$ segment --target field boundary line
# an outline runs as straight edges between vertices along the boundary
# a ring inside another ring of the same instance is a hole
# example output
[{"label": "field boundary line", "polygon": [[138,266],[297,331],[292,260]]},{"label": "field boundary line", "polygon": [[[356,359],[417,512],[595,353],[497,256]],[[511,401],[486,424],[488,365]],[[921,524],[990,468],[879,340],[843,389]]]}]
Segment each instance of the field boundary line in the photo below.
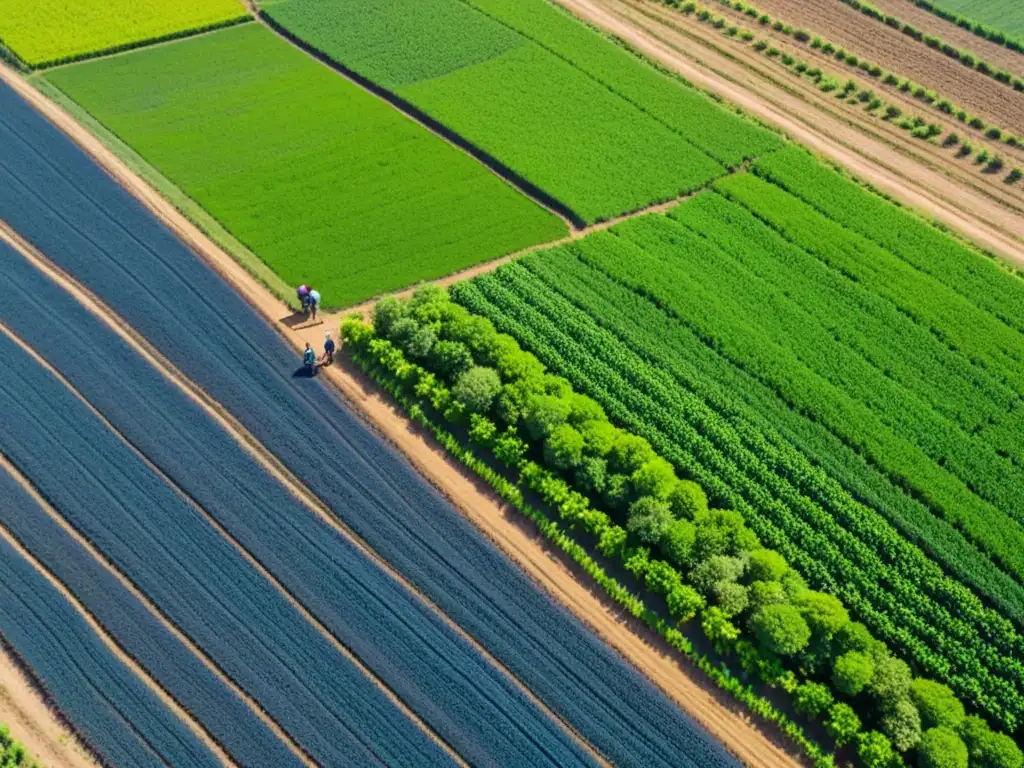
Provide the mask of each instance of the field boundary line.
[{"label": "field boundary line", "polygon": [[[336,516],[327,504],[304,489],[303,483],[217,401],[181,372],[132,327],[73,277],[67,274],[13,231],[0,218],[0,239],[15,248],[31,265],[72,295],[74,299],[104,323],[165,379],[185,394],[278,483],[327,527],[342,536],[401,587],[412,595],[511,683],[547,717],[561,728],[599,764],[610,765],[599,751],[558,714],[553,711],[503,664],[366,543],[358,534]],[[269,582],[273,585],[304,618],[383,692],[412,721],[464,768],[469,767],[459,753],[407,706],[403,700],[327,627],[284,585],[198,502],[157,466],[96,409],[70,382],[32,350],[32,355],[53,374],[79,399],[164,482],[183,498]],[[0,322],[0,333],[6,329]]]},{"label": "field boundary line", "polygon": [[[354,415],[403,458],[460,512],[480,534],[527,575],[535,586],[594,633],[615,654],[727,745],[728,750],[754,765],[795,765],[794,759],[735,709],[735,703],[719,697],[691,668],[671,658],[670,648],[647,635],[644,629],[605,602],[564,561],[545,547],[534,531],[526,531],[505,518],[503,501],[461,472],[439,446],[419,432],[407,418],[399,414],[380,391],[355,372],[338,369],[325,371],[333,391],[350,406]],[[0,62],[0,79],[5,81],[104,170],[230,286],[298,353],[303,346],[301,334],[281,320],[293,312],[196,226],[65,111]],[[774,756],[774,761],[765,760],[766,753]]]},{"label": "field boundary line", "polygon": [[[0,520],[0,539],[5,541],[38,572],[55,589],[65,598],[75,611],[81,615],[100,642],[148,688],[154,692],[158,698],[217,758],[222,764],[231,768],[245,768],[232,759],[228,752],[200,721],[149,673],[144,666],[115,640],[112,633],[85,606],[68,586],[55,575],[9,530],[4,522]],[[50,505],[32,484],[13,464],[6,455],[0,452],[0,471],[5,471],[17,481],[44,511]],[[0,325],[0,331],[22,347],[21,340],[11,335],[6,327]],[[47,511],[47,516],[54,516]]]},{"label": "field boundary line", "polygon": [[[219,680],[226,685],[301,762],[309,768],[318,768],[317,763],[291,737],[284,728],[277,724],[252,697],[225,672],[138,587],[115,565],[57,511],[20,471],[0,451],[0,469],[4,469],[19,481],[48,514],[75,542],[81,546],[131,594],[179,642],[191,653]],[[101,420],[108,429],[113,429],[103,416],[58,372],[32,349],[2,326],[0,331],[17,344],[59,381],[96,416]]]},{"label": "field boundary line", "polygon": [[254,0],[244,0],[253,18],[276,36],[369,94],[383,101],[405,117],[453,147],[468,155],[504,182],[537,204],[562,220],[570,230],[585,229],[587,222],[569,206],[524,177],[486,150],[472,142],[402,97],[354,71],[292,33],[259,9]]}]

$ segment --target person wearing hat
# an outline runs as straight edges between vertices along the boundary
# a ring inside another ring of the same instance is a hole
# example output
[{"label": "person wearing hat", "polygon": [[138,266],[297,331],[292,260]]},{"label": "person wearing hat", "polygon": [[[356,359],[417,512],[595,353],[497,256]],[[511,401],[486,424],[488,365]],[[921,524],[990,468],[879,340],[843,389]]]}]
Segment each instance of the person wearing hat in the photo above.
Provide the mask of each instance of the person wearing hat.
[{"label": "person wearing hat", "polygon": [[329,365],[333,363],[334,355],[336,347],[330,331],[327,331],[325,335],[324,349],[324,353],[321,359],[321,363],[325,365]]},{"label": "person wearing hat", "polygon": [[304,314],[308,313],[309,296],[310,290],[307,285],[303,284],[297,288],[297,296]]}]

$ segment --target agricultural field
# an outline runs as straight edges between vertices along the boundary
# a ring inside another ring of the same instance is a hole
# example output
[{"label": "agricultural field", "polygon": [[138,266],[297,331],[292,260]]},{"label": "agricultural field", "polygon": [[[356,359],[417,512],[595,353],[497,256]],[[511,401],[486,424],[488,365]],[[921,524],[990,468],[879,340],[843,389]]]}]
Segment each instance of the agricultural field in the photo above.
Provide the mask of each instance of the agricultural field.
[{"label": "agricultural field", "polygon": [[[280,461],[331,511],[320,516],[300,501],[201,406],[148,360],[18,251],[0,258],[1,392],[9,418],[0,449],[82,541],[52,535],[54,526],[35,508],[0,512],[0,522],[77,597],[159,682],[189,705],[188,713],[243,765],[290,765],[300,749],[320,764],[449,765],[456,755],[470,764],[595,765],[595,753],[618,765],[730,767],[736,763],[696,725],[574,618],[551,602],[331,392],[314,380],[294,378],[295,355],[236,293],[56,129],[3,89],[0,131],[4,147],[26,147],[24,152],[0,152],[0,218],[105,302]],[[251,712],[263,713],[276,729],[241,719],[236,737],[223,735],[234,724],[231,709],[216,709],[217,686],[207,687],[188,653],[203,659]],[[173,624],[188,639],[187,652],[154,631],[151,644],[132,621],[140,606],[165,629]],[[243,727],[254,727],[258,738],[281,740],[288,759],[252,757]],[[88,586],[112,568],[125,575],[139,594]],[[32,319],[19,309],[28,298],[45,310]],[[117,737],[103,730],[94,741]]]},{"label": "agricultural field", "polygon": [[[264,11],[274,23],[343,66],[410,103],[559,201],[584,224],[606,219],[693,191],[746,160],[778,146],[780,138],[718,105],[682,83],[647,66],[543,0],[522,3],[445,0],[358,3],[284,0],[267,4]],[[454,30],[462,30],[453,46]]]},{"label": "agricultural field", "polygon": [[[1024,294],[1019,278],[923,221],[871,194],[794,147],[768,156],[666,213],[639,217],[553,250],[535,253],[450,289],[455,302],[515,339],[547,369],[589,397],[620,427],[638,436],[706,494],[708,507],[737,511],[754,541],[779,553],[811,587],[838,597],[862,632],[930,681],[911,685],[912,705],[880,680],[854,707],[901,751],[913,750],[931,721],[919,691],[936,685],[1009,735],[1024,724],[1020,656],[1024,648],[1024,583],[1020,412],[1024,347],[1019,311]],[[454,310],[418,310],[413,299],[411,319],[441,317],[438,339],[469,345],[477,365],[496,366],[504,386],[481,413],[544,443],[543,459],[641,542],[652,544],[700,590],[705,567],[668,527],[651,529],[649,503],[629,505],[612,474],[630,466],[617,451],[589,453],[610,438],[572,415],[579,406],[569,399],[560,417],[554,390],[531,401],[526,381],[537,372],[497,344],[489,353],[485,333]],[[793,670],[836,686],[836,695],[865,691],[875,673],[869,664],[855,687],[845,677],[863,645],[838,639],[812,653],[796,654]],[[703,593],[711,607],[755,628],[763,588],[742,581]],[[413,325],[395,325],[397,308],[378,311],[375,328],[438,375],[450,376],[451,350],[435,360],[416,345]],[[709,520],[686,503],[681,520],[694,519],[698,543]],[[452,393],[471,411],[478,400],[455,377]],[[633,475],[630,486],[643,497],[658,475]]]},{"label": "agricultural field", "polygon": [[1000,31],[1018,39],[1024,38],[1024,10],[1019,3],[1009,0],[940,0],[932,4],[937,8],[955,14],[960,17],[977,21],[993,30]]},{"label": "agricultural field", "polygon": [[240,0],[163,0],[158,3],[141,3],[136,0],[105,0],[99,3],[88,0],[5,0],[0,7],[0,41],[28,66],[38,68],[134,47],[144,43],[167,39],[248,19],[248,15]]},{"label": "agricultural field", "polygon": [[250,24],[177,43],[55,70],[46,77],[192,197],[289,284],[310,283],[319,289],[327,306],[343,307],[422,280],[432,279],[564,234],[565,224],[458,150],[257,25]]}]

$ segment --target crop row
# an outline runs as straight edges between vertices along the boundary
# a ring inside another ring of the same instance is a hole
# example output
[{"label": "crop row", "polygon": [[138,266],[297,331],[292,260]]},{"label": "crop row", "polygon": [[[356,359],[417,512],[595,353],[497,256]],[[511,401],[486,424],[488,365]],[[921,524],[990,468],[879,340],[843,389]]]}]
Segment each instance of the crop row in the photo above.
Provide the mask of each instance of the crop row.
[{"label": "crop row", "polygon": [[72,593],[118,645],[144,669],[241,764],[269,768],[297,768],[302,764],[242,702],[225,684],[220,681],[143,606],[122,584],[40,508],[7,474],[0,477],[6,503],[0,521],[6,529]]},{"label": "crop row", "polygon": [[[586,333],[590,318],[559,301],[542,315],[529,309],[524,288],[508,296],[496,280],[480,280],[473,284],[487,296],[488,315],[500,326],[522,339],[527,329],[534,334],[530,348],[548,365],[574,382],[586,382],[587,390],[624,424],[650,440],[655,447],[707,489],[714,502],[740,511],[765,543],[779,549],[813,584],[846,598],[859,618],[921,668],[947,681],[979,707],[1015,721],[1021,700],[1013,682],[1019,671],[1001,655],[1009,650],[978,642],[977,628],[952,620],[937,601],[920,592],[909,576],[896,577],[891,565],[880,561],[870,548],[834,524],[828,510],[808,502],[784,477],[769,470],[780,459],[755,432],[732,431],[694,397],[686,395],[655,365],[647,364],[606,333]],[[630,260],[631,268],[643,275],[644,263]],[[545,295],[535,290],[529,294],[532,302]],[[460,285],[459,300],[472,294]],[[571,333],[561,331],[572,318]],[[845,509],[847,518],[862,510]],[[883,578],[893,591],[880,587]]]},{"label": "crop row", "polygon": [[101,3],[79,3],[72,7],[55,0],[13,0],[6,4],[0,23],[0,37],[21,61],[33,68],[43,68],[122,51],[236,24],[251,19],[236,0],[170,0],[157,5],[138,4],[129,0],[111,0]]},{"label": "crop row", "polygon": [[0,90],[4,123],[15,127],[9,141],[25,143],[32,151],[0,155],[0,172],[9,183],[0,186],[0,216],[117,311],[186,375],[221,404],[382,557],[603,754],[618,763],[670,764],[696,733],[671,703],[573,617],[555,605],[332,393],[315,380],[292,378],[298,364],[294,352],[240,297],[78,149],[6,91]]},{"label": "crop row", "polygon": [[940,18],[949,21],[981,38],[1005,47],[1010,50],[1020,53],[1024,53],[1024,40],[1013,38],[998,28],[990,26],[950,10],[929,0],[907,0],[916,6],[932,13]]},{"label": "crop row", "polygon": [[[191,506],[155,474],[54,378],[9,340],[0,340],[0,355],[4,362],[0,388],[8,424],[0,448],[72,526],[90,541],[233,680],[252,697],[318,761],[363,765],[400,761],[412,754],[426,765],[447,765],[447,756],[374,683],[340,653]],[[40,419],[47,403],[61,415]],[[266,483],[252,492],[265,491]]]},{"label": "crop row", "polygon": [[[608,516],[581,505],[579,494],[565,493],[565,485],[535,463],[501,450],[501,438],[495,439],[496,430],[487,428],[487,420],[474,416],[469,437],[479,448],[469,447],[443,425],[454,412],[439,412],[440,402],[451,402],[451,393],[434,375],[409,361],[397,347],[378,337],[358,317],[343,323],[342,334],[355,361],[379,385],[389,392],[415,422],[428,429],[435,439],[454,457],[489,484],[502,499],[535,524],[544,538],[567,554],[616,602],[658,634],[672,647],[696,666],[718,686],[736,698],[758,716],[776,724],[819,766],[832,766],[831,756],[805,734],[799,725],[736,676],[725,662],[716,662],[696,649],[677,628],[605,570],[570,531],[581,525],[588,534],[599,538],[612,527]],[[524,491],[528,489],[534,491],[568,524],[568,530],[563,528],[545,512],[525,502]],[[494,470],[491,461],[498,461],[508,471],[519,473],[518,483],[509,480],[505,473]],[[456,429],[465,428],[464,417],[453,416],[455,422],[448,425]],[[478,449],[490,449],[487,460],[477,455]],[[634,572],[635,577],[643,580],[644,573]]]},{"label": "crop row", "polygon": [[[70,721],[86,743],[109,764],[156,768],[170,764],[191,768],[214,768],[221,763],[168,707],[107,648],[71,604],[42,575],[5,540],[0,540],[0,638],[31,671],[34,678],[61,714]],[[0,489],[4,494],[4,514],[44,514],[6,472],[0,472]],[[19,764],[4,744],[5,766]]]},{"label": "crop row", "polygon": [[[586,764],[586,757],[558,725],[543,714],[500,672],[442,621],[432,610],[387,575],[349,542],[320,522],[282,487],[268,480],[256,462],[179,391],[118,342],[117,338],[70,298],[17,258],[1,267],[5,298],[0,298],[0,317],[27,341],[45,350],[62,328],[74,354],[47,352],[49,359],[130,442],[205,509],[295,596],[316,618],[453,748],[473,761],[542,764],[549,758],[560,764]],[[19,321],[17,307],[30,296],[46,308],[47,320],[34,327]]]},{"label": "crop row", "polygon": [[565,224],[464,153],[397,112],[393,107],[330,71],[259,24],[249,24],[180,42],[52,71],[45,77],[206,210],[271,268],[286,285],[310,284],[321,292],[325,306],[346,306],[421,280],[435,278],[566,233]]},{"label": "crop row", "polygon": [[[374,308],[374,330],[435,372],[429,375],[417,374],[417,365],[401,362],[402,352],[381,350],[397,360],[384,362],[449,420],[468,419],[470,439],[492,447],[500,461],[513,465],[525,456],[542,454],[545,462],[562,473],[580,493],[570,493],[565,484],[530,470],[531,487],[574,510],[572,517],[599,539],[598,547],[606,556],[621,555],[626,567],[667,598],[669,612],[683,622],[699,614],[707,636],[728,647],[742,636],[738,627],[748,625],[757,644],[744,640],[736,649],[745,666],[792,693],[800,684],[780,657],[792,657],[799,674],[831,675],[838,692],[861,693],[867,681],[849,687],[844,680],[850,653],[870,652],[867,676],[877,680],[863,712],[881,711],[880,726],[903,752],[917,743],[913,722],[887,715],[890,707],[911,713],[914,705],[904,701],[904,683],[895,683],[894,674],[910,687],[934,688],[934,683],[910,683],[910,674],[861,624],[852,624],[840,601],[807,588],[778,553],[766,551],[736,513],[710,508],[699,486],[676,479],[671,465],[654,453],[646,440],[611,426],[601,404],[616,421],[636,429],[627,412],[634,387],[616,385],[617,370],[634,372],[636,364],[609,348],[608,339],[578,341],[584,329],[564,306],[556,319],[539,320],[527,305],[546,291],[532,284],[502,295],[502,280],[520,265],[514,264],[451,289],[458,301],[514,335],[497,333],[493,324],[452,303],[439,291],[420,290],[407,305],[385,299]],[[625,525],[610,525],[606,513],[586,510],[587,499],[600,499]],[[566,378],[544,373],[546,363],[551,371],[582,383],[598,402],[574,392]],[[662,413],[678,411],[680,403],[659,403]],[[514,339],[520,339],[540,356],[523,353]],[[654,560],[651,546],[659,549],[666,561]],[[449,395],[441,382],[455,382]],[[703,612],[705,598],[713,606]],[[651,434],[641,426],[637,434]]]},{"label": "crop row", "polygon": [[[503,0],[434,0],[359,7],[341,1],[289,0],[266,9],[274,22],[339,64],[375,82],[445,126],[566,206],[580,221],[588,223],[638,209],[697,189],[742,161],[779,146],[778,137],[718,105],[683,82],[653,69],[544,0],[510,3]],[[380,28],[397,31],[385,40],[378,40]],[[455,28],[468,32],[449,41]]]},{"label": "crop row", "polygon": [[1007,71],[998,69],[969,51],[959,49],[935,36],[926,34],[909,23],[903,22],[893,15],[884,13],[865,0],[839,0],[864,14],[879,21],[913,39],[924,44],[969,68],[1014,88],[1017,92],[1024,91],[1024,80]]}]

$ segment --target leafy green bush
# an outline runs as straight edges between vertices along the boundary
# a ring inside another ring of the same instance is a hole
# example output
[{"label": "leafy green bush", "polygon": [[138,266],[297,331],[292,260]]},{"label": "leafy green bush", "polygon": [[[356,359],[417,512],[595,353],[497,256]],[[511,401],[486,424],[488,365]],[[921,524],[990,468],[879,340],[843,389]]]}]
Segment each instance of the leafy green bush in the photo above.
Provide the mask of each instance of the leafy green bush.
[{"label": "leafy green bush", "polygon": [[951,729],[955,729],[964,720],[965,714],[964,706],[948,687],[935,681],[920,678],[913,681],[910,687],[910,695],[921,714],[922,725],[926,728],[942,727]]},{"label": "leafy green bush", "polygon": [[871,681],[874,674],[874,663],[869,655],[855,651],[850,651],[838,657],[834,662],[832,678],[833,684],[837,690],[850,696],[855,696],[865,689]]},{"label": "leafy green bush", "polygon": [[968,748],[960,738],[950,729],[941,727],[928,729],[922,736],[918,749],[918,765],[922,768],[968,768],[969,761]]},{"label": "leafy green bush", "polygon": [[584,456],[584,440],[579,431],[567,423],[563,423],[551,431],[545,440],[544,451],[544,457],[546,462],[557,469],[564,471],[574,470],[582,464]]},{"label": "leafy green bush", "polygon": [[806,647],[811,637],[810,628],[800,613],[794,606],[786,604],[777,604],[763,607],[753,614],[750,620],[750,628],[762,646],[770,652],[783,656],[794,656]]},{"label": "leafy green bush", "polygon": [[452,395],[459,401],[465,404],[468,410],[475,413],[487,413],[501,388],[501,382],[497,372],[491,368],[477,366],[470,369],[459,376],[452,390]]},{"label": "leafy green bush", "polygon": [[628,520],[626,526],[628,532],[642,542],[647,544],[656,545],[664,539],[673,521],[672,513],[667,502],[648,496],[636,500],[630,507]]}]

